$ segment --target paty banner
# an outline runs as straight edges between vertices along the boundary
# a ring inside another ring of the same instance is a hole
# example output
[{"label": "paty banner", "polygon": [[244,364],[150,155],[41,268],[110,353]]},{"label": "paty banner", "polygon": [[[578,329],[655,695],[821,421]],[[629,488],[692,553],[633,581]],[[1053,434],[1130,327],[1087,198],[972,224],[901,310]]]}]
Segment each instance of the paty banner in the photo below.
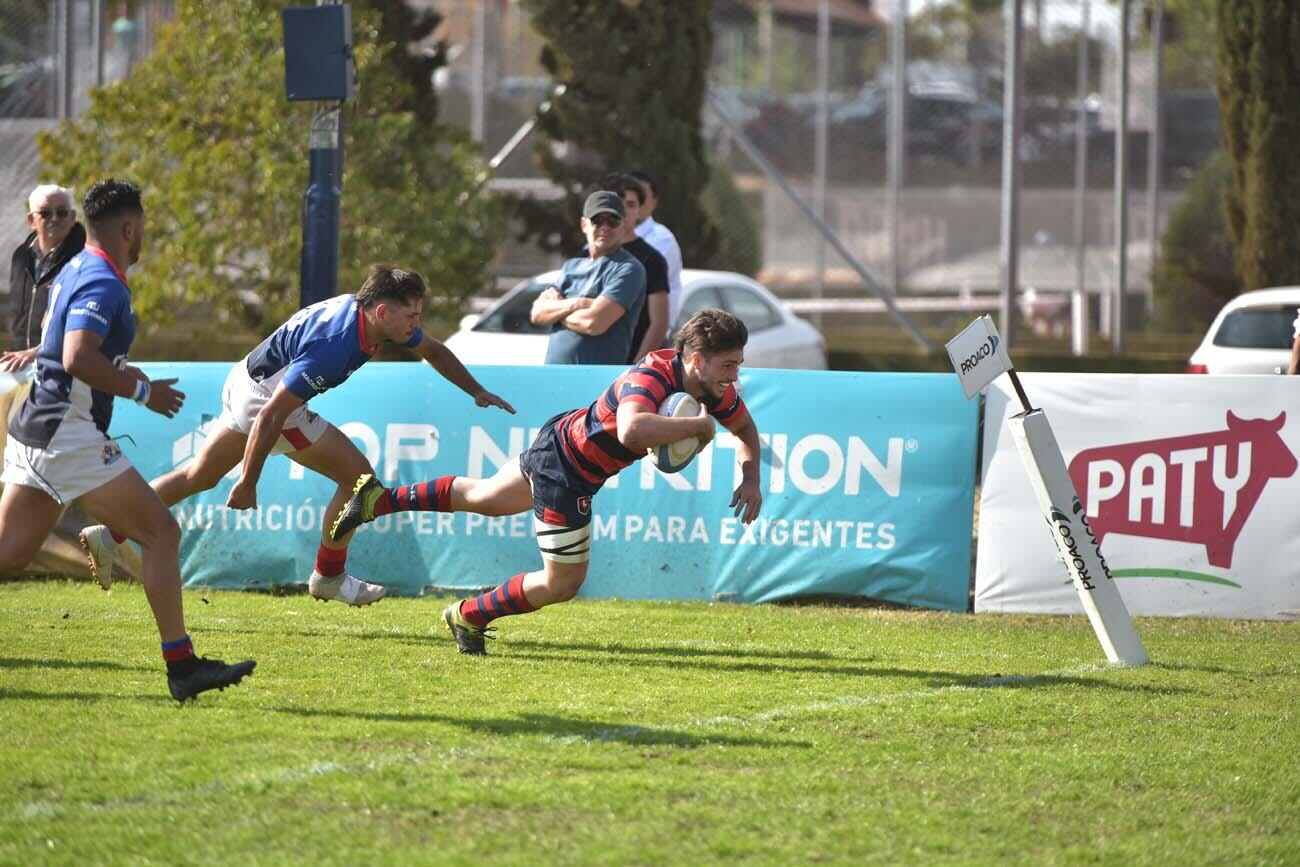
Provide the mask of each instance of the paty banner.
[{"label": "paty banner", "polygon": [[[1070,374],[1024,374],[1021,379],[1032,403],[1048,414],[1085,514],[1130,612],[1139,615],[1193,615],[1253,618],[1300,617],[1300,476],[1300,381],[1286,377]],[[996,382],[986,396],[975,610],[1080,614],[1082,609],[1039,511],[1006,420],[1021,409],[1007,382]]]},{"label": "paty banner", "polygon": [[[735,440],[724,430],[680,475],[661,475],[647,459],[623,472],[594,498],[593,560],[584,596],[765,602],[802,595],[862,596],[916,606],[966,611],[978,412],[952,375],[762,370],[743,373],[744,396],[763,436],[763,510],[757,522],[744,527],[727,507],[738,479]],[[532,441],[538,426],[558,411],[590,404],[622,370],[615,367],[480,367],[474,371],[482,383],[514,404],[519,415],[478,407],[424,364],[371,363],[310,405],[356,442],[386,484],[424,480],[447,474],[490,475]],[[173,509],[182,527],[182,571],[187,583],[226,587],[268,587],[307,581],[332,484],[282,457],[268,459],[258,488],[259,509],[237,513],[223,507],[234,476]],[[432,588],[462,591],[494,585],[521,571],[541,567],[528,515],[492,518],[469,514],[399,513],[362,528],[351,545],[348,568],[360,577],[386,584],[394,593],[417,594]],[[177,376],[188,398],[180,416],[169,421],[119,400],[112,432],[148,479],[191,461],[219,416],[221,389],[229,364],[143,364],[149,376]]]}]

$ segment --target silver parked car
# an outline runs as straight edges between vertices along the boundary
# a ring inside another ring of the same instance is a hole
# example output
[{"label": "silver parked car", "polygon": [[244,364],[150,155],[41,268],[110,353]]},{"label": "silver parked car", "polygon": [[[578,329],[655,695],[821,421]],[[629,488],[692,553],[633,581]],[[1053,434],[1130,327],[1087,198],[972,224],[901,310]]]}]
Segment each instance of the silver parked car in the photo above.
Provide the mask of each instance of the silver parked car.
[{"label": "silver parked car", "polygon": [[[684,269],[682,273],[683,296],[674,331],[699,309],[713,307],[724,309],[738,317],[748,327],[749,339],[745,352],[745,367],[825,369],[827,365],[826,344],[819,331],[795,315],[762,285],[747,276],[731,272]],[[560,271],[549,271],[518,284],[479,315],[474,313],[463,318],[459,329],[445,343],[465,364],[538,365],[544,363],[550,328],[531,325],[530,310],[535,297],[560,278]]]},{"label": "silver parked car", "polygon": [[1230,374],[1263,374],[1286,373],[1290,359],[1295,324],[1300,306],[1300,286],[1274,288],[1245,292],[1228,302],[1215,317],[1201,343],[1191,356],[1187,366],[1187,373]]}]

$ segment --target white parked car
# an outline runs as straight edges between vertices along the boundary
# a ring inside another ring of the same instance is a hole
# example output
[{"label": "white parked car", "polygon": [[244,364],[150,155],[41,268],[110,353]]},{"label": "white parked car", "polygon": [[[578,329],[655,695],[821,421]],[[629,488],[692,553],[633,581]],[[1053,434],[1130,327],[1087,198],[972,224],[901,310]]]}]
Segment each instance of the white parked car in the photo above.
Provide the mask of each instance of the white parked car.
[{"label": "white parked car", "polygon": [[1274,288],[1245,292],[1228,302],[1215,317],[1201,343],[1191,356],[1187,366],[1187,373],[1230,374],[1285,374],[1289,364],[1294,332],[1294,326],[1300,306],[1300,286]]},{"label": "white parked car", "polygon": [[[746,324],[750,336],[745,352],[745,367],[825,369],[827,365],[826,344],[820,332],[794,314],[758,282],[746,276],[731,272],[686,269],[682,270],[683,298],[673,330],[685,323],[694,312],[705,307],[723,308]],[[544,363],[550,328],[531,325],[529,314],[534,299],[547,287],[559,280],[560,271],[548,271],[517,285],[480,314],[469,314],[462,319],[459,330],[444,342],[465,364],[539,365]]]}]

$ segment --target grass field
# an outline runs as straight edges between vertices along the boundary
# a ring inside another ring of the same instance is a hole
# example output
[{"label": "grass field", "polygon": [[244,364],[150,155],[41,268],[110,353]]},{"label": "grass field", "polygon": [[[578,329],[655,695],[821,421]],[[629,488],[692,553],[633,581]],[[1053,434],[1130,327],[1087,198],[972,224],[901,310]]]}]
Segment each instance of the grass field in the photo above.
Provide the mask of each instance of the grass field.
[{"label": "grass field", "polygon": [[1138,624],[1155,664],[1135,669],[1110,668],[1083,618],[976,616],[850,608],[579,601],[503,622],[488,659],[459,657],[437,618],[445,599],[392,599],[362,611],[294,596],[189,591],[185,600],[199,653],[259,660],[258,672],[241,686],[179,708],[166,696],[156,637],[140,586],[127,584],[105,595],[87,582],[0,583],[0,727],[0,863],[625,865],[938,863],[1297,864],[1300,858],[1300,624],[1149,619]]}]

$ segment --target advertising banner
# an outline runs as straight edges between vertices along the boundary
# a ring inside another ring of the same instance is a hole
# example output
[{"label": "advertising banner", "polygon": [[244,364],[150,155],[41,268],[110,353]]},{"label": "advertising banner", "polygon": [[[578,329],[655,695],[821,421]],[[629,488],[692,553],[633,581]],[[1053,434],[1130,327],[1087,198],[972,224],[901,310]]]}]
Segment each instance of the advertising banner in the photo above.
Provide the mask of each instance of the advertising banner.
[{"label": "advertising banner", "polygon": [[[1025,374],[1021,380],[1033,404],[1047,412],[1085,514],[1131,614],[1285,619],[1300,616],[1300,482],[1300,383],[1286,377],[1074,374]],[[975,610],[1079,614],[1081,609],[1052,538],[1046,530],[1006,420],[1020,407],[1006,382],[992,385],[986,398]]]},{"label": "advertising banner", "polygon": [[[593,498],[593,557],[583,594],[600,597],[766,601],[806,594],[852,595],[949,610],[966,610],[978,405],[965,399],[953,375],[757,370],[742,374],[745,398],[762,434],[762,512],[757,522],[744,527],[727,507],[739,478],[734,438],[724,430],[681,474],[663,476],[647,459],[625,470]],[[449,474],[485,477],[522,452],[545,420],[563,410],[591,403],[622,370],[615,367],[479,367],[475,376],[519,410],[481,409],[424,364],[371,363],[310,405],[357,443],[386,485],[421,481]],[[307,581],[332,483],[282,457],[272,457],[260,477],[257,511],[234,512],[223,506],[237,471],[211,490],[173,508],[182,528],[182,572],[187,583],[226,587],[266,587]],[[510,517],[407,512],[383,517],[359,531],[350,548],[348,569],[362,578],[387,584],[393,593],[416,594],[430,588],[468,590],[490,586],[541,564],[532,532],[531,513]],[[220,392],[229,364],[142,364],[149,376],[178,376],[188,399],[179,417],[168,421],[126,401],[118,401],[112,432],[147,479],[191,461],[220,413]]]}]

